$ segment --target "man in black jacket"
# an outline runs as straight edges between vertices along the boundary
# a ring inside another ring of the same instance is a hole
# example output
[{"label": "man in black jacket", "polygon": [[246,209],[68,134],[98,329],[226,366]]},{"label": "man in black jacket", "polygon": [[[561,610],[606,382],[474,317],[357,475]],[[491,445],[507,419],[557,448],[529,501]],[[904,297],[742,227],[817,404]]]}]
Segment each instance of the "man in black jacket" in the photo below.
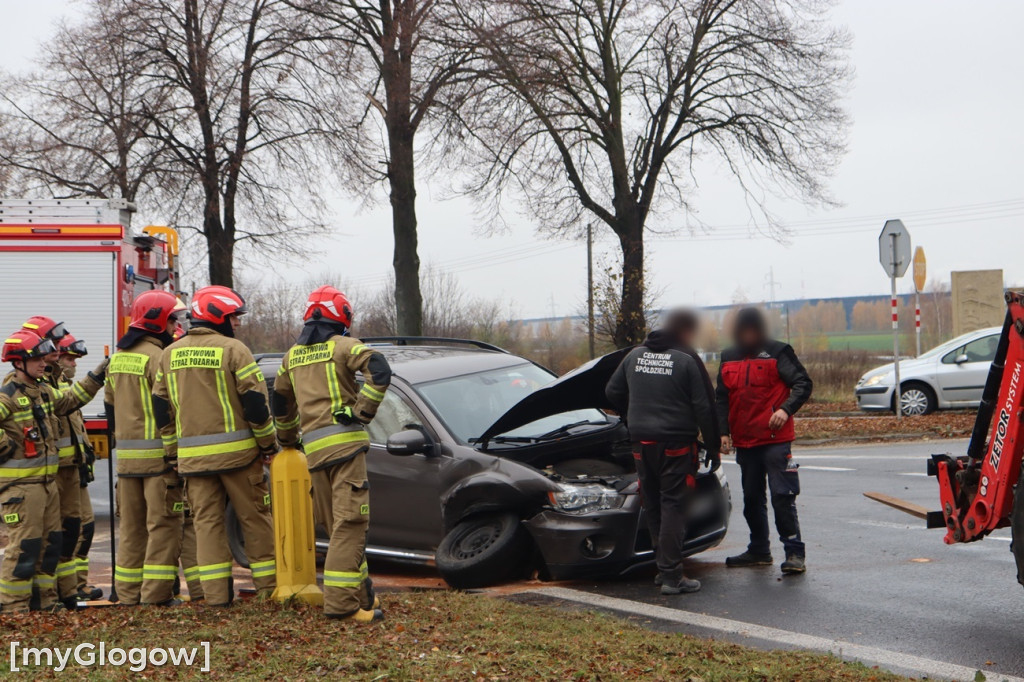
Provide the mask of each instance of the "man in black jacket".
[{"label": "man in black jacket", "polygon": [[709,462],[715,470],[721,464],[718,452],[721,443],[714,407],[714,390],[704,365],[692,348],[698,325],[697,316],[689,311],[676,311],[669,315],[663,328],[650,333],[645,342],[626,356],[606,387],[607,398],[625,419],[630,435],[645,509],[655,547],[662,595],[699,591],[701,582],[686,578],[683,571],[683,546],[686,536],[686,512],[698,469],[698,437],[703,435]]}]

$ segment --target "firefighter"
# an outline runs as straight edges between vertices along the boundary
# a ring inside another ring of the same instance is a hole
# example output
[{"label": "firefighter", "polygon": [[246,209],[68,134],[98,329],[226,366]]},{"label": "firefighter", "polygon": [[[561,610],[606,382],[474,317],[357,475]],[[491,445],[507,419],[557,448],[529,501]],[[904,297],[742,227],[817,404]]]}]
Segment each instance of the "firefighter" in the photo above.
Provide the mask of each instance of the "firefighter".
[{"label": "firefighter", "polygon": [[[296,344],[287,352],[275,382],[273,405],[280,443],[285,447],[298,446],[300,431],[312,479],[312,491],[319,518],[330,529],[331,537],[324,570],[325,614],[330,618],[343,618],[369,623],[382,617],[367,571],[365,548],[369,517],[369,489],[365,456],[370,442],[364,427],[375,415],[391,379],[391,370],[384,356],[348,335],[353,315],[346,297],[334,287],[322,286],[310,295],[304,316],[305,324]],[[357,381],[357,373],[362,374],[362,388]]]},{"label": "firefighter", "polygon": [[59,464],[57,441],[58,417],[70,414],[91,400],[103,383],[106,366],[105,362],[67,390],[55,389],[46,381],[48,358],[58,352],[54,343],[26,329],[19,329],[4,341],[1,361],[12,363],[14,377],[0,388],[0,513],[7,528],[9,543],[0,566],[0,604],[4,611],[27,611],[36,592],[39,610],[54,612],[66,608],[57,597],[56,572],[62,548],[60,504],[56,480]]},{"label": "firefighter", "polygon": [[748,550],[725,561],[730,568],[772,565],[765,487],[769,488],[776,526],[787,557],[780,567],[784,575],[805,573],[805,546],[801,538],[795,499],[800,491],[798,466],[792,459],[791,443],[795,438],[793,416],[811,396],[814,384],[790,345],[769,338],[765,318],[757,308],[743,308],[738,313],[734,331],[735,346],[722,352],[718,377],[717,404],[722,430],[722,450],[727,453],[735,446],[737,463],[740,467],[744,504],[743,513],[750,530]]},{"label": "firefighter", "polygon": [[697,592],[701,587],[700,581],[684,576],[683,547],[687,534],[687,515],[700,465],[698,435],[703,437],[706,450],[705,459],[713,471],[720,466],[720,437],[715,411],[714,388],[702,361],[693,349],[699,319],[690,311],[681,310],[670,313],[663,328],[652,331],[644,342],[625,357],[606,385],[606,396],[613,407],[625,417],[641,487],[642,499],[655,548],[661,593],[667,595]]},{"label": "firefighter", "polygon": [[[57,590],[60,599],[69,610],[77,607],[78,595],[77,565],[75,555],[81,528],[81,497],[79,468],[80,454],[69,416],[58,417],[58,427],[55,435],[59,458],[59,467],[56,479],[60,504],[62,531],[62,544],[57,571]],[[57,322],[45,316],[34,316],[22,324],[23,328],[51,341],[58,350],[47,357],[44,379],[52,388],[59,389],[62,384],[62,370],[59,364],[59,345],[69,334],[63,322]]]},{"label": "firefighter", "polygon": [[[88,584],[88,557],[95,531],[95,518],[87,485],[94,480],[93,468],[95,461],[95,454],[87,433],[81,410],[77,410],[68,417],[71,427],[75,445],[78,451],[80,530],[74,554],[76,581],[76,599],[82,601],[99,600],[102,596],[102,590]],[[58,342],[59,358],[58,362],[61,372],[58,381],[59,386],[66,390],[72,386],[77,370],[77,360],[88,355],[87,346],[69,333]]]},{"label": "firefighter", "polygon": [[210,285],[194,293],[189,315],[191,324],[187,334],[163,351],[154,389],[154,410],[169,456],[177,457],[179,475],[185,478],[186,494],[192,508],[196,536],[199,577],[208,604],[225,607],[233,601],[232,562],[224,521],[225,504],[230,499],[241,525],[255,588],[260,596],[270,596],[275,586],[276,569],[269,487],[263,465],[278,451],[264,377],[247,346],[233,337],[240,316],[246,312],[244,299],[231,288]]},{"label": "firefighter", "polygon": [[128,332],[117,342],[117,350],[111,358],[104,395],[108,424],[114,434],[117,453],[119,537],[114,573],[115,587],[119,602],[128,606],[142,604],[167,606],[181,603],[173,597],[177,578],[184,510],[183,483],[174,469],[175,461],[167,456],[154,413],[152,395],[162,351],[171,341],[171,334],[186,306],[170,292],[153,290],[142,293],[133,301]]}]

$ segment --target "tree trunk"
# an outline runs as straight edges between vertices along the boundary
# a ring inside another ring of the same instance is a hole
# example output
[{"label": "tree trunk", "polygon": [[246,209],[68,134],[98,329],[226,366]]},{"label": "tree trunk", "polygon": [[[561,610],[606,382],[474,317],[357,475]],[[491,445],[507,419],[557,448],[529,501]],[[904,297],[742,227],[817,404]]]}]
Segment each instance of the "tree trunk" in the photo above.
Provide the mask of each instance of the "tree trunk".
[{"label": "tree trunk", "polygon": [[211,285],[218,285],[233,287],[233,261],[235,242],[234,237],[233,212],[231,216],[231,229],[222,221],[220,213],[220,197],[216,193],[211,197],[208,192],[204,214],[203,230],[207,243],[209,279]]},{"label": "tree trunk", "polygon": [[644,308],[645,297],[643,227],[638,217],[632,216],[623,221],[625,225],[618,232],[623,255],[622,290],[619,314],[613,339],[617,347],[621,348],[642,343],[646,334],[646,312]]},{"label": "tree trunk", "polygon": [[420,264],[418,253],[417,221],[415,205],[416,194],[414,172],[413,135],[400,131],[389,131],[390,158],[389,179],[393,223],[394,245],[393,265],[395,276],[395,299],[397,318],[397,334],[404,336],[419,336],[423,334],[422,308],[423,304],[419,278]]}]

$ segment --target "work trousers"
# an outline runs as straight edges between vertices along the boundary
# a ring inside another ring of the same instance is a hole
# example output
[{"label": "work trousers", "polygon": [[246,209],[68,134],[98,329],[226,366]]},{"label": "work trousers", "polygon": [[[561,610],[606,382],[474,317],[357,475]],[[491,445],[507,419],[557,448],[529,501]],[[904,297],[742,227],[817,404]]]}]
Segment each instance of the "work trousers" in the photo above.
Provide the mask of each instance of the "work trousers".
[{"label": "work trousers", "polygon": [[55,572],[58,564],[62,540],[60,503],[56,481],[12,485],[0,494],[0,509],[8,534],[9,542],[0,565],[0,606],[4,612],[28,612],[34,591],[38,594],[39,609],[48,609],[57,599]]},{"label": "work trousers", "polygon": [[181,480],[174,471],[156,475],[140,477],[119,477],[117,484],[119,523],[119,539],[114,570],[116,589],[120,603],[127,605],[164,603],[172,598],[174,583],[177,576],[184,509]]},{"label": "work trousers", "polygon": [[324,608],[327,615],[345,616],[362,609],[372,609],[374,599],[365,556],[366,539],[369,523],[369,485],[366,472],[365,453],[360,453],[351,459],[321,470],[311,472],[313,498],[317,517],[330,532],[330,542],[324,566]]},{"label": "work trousers", "polygon": [[276,566],[274,548],[274,533],[268,482],[263,468],[262,459],[258,458],[250,465],[242,469],[220,474],[186,476],[187,496],[192,508],[196,538],[198,574],[206,601],[212,605],[228,605],[233,600],[232,561],[224,519],[226,501],[231,501],[240,524],[254,584],[258,593],[269,595],[276,585]]},{"label": "work trousers", "polygon": [[182,529],[180,563],[187,585],[190,601],[194,602],[205,599],[204,592],[200,578],[197,555],[196,537],[193,513],[186,497],[185,502],[185,511]]},{"label": "work trousers", "polygon": [[766,484],[771,496],[776,528],[787,555],[805,556],[805,546],[801,539],[796,506],[796,498],[800,491],[798,465],[792,460],[791,443],[775,443],[756,447],[736,449],[736,460],[740,467],[744,504],[743,513],[750,530],[749,552],[757,554],[770,554],[769,522],[767,509]]},{"label": "work trousers", "polygon": [[75,551],[79,538],[81,523],[81,506],[80,475],[77,465],[59,467],[56,477],[59,499],[62,530],[62,541],[59,560],[56,571],[58,598],[62,600],[77,596],[77,564],[75,558]]},{"label": "work trousers", "polygon": [[89,560],[88,558],[95,532],[95,518],[88,487],[80,485],[79,489],[80,497],[81,525],[78,541],[75,550],[75,565],[78,591],[84,590],[88,585]]},{"label": "work trousers", "polygon": [[696,444],[641,442],[633,444],[633,453],[639,479],[642,499],[649,528],[656,552],[657,565],[665,583],[678,582],[683,576],[683,549],[687,532],[686,518],[690,499],[696,484],[696,476],[699,466]]}]

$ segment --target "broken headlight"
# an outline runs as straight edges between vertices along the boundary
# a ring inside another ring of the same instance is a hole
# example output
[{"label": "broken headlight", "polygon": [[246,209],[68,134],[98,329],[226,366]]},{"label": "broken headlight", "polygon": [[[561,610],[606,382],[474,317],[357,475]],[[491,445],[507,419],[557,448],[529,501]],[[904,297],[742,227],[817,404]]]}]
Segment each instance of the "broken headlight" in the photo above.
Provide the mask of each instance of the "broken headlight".
[{"label": "broken headlight", "polygon": [[552,506],[560,511],[572,514],[584,514],[596,511],[620,508],[624,501],[624,496],[614,489],[600,484],[560,484],[560,490],[549,492],[548,496]]}]

